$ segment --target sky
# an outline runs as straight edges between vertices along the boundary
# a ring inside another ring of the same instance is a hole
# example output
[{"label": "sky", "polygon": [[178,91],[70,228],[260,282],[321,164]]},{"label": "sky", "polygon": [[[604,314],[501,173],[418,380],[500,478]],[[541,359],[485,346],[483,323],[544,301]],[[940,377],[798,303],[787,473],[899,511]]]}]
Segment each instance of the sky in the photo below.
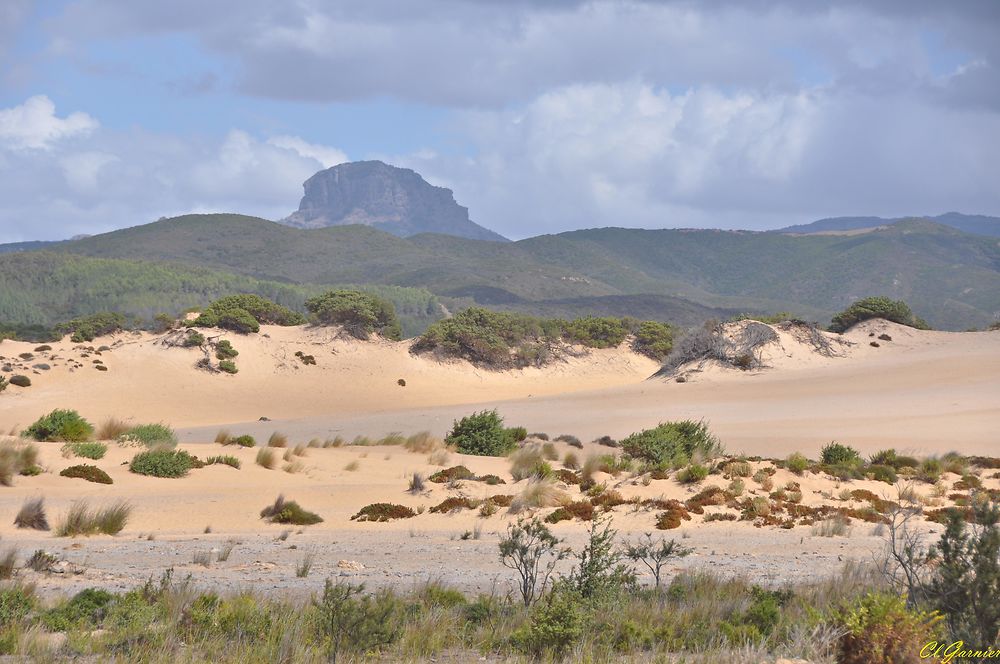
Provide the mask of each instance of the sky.
[{"label": "sky", "polygon": [[344,161],[377,159],[419,171],[430,183],[451,188],[474,221],[514,239],[574,229],[608,226],[656,228],[687,227],[767,229],[833,216],[939,214],[948,211],[1000,215],[1000,2],[907,0],[812,2],[793,0],[640,1],[526,0],[171,0],[0,0],[0,243],[98,233],[191,212],[236,212],[280,220],[297,208],[306,177]]}]

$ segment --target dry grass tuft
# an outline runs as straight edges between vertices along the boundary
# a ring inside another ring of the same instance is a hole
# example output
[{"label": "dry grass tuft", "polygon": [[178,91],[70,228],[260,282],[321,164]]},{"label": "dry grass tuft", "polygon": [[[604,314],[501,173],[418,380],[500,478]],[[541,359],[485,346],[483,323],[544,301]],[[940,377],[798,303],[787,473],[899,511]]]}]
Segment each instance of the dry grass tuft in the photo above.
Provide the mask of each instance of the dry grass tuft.
[{"label": "dry grass tuft", "polygon": [[98,440],[115,440],[129,431],[132,427],[123,421],[112,417],[103,421],[99,426],[97,430],[96,436]]},{"label": "dry grass tuft", "polygon": [[411,452],[428,454],[444,447],[445,446],[443,441],[433,436],[427,431],[423,431],[408,437],[403,444],[404,448]]},{"label": "dry grass tuft", "polygon": [[40,497],[38,498],[28,499],[23,503],[13,523],[19,528],[26,528],[44,531],[48,531],[50,528],[44,507],[44,498]]},{"label": "dry grass tuft", "polygon": [[126,501],[119,501],[101,509],[92,510],[84,499],[73,503],[63,520],[56,528],[55,535],[61,537],[100,534],[116,535],[124,528],[131,513],[132,508]]},{"label": "dry grass tuft", "polygon": [[232,438],[230,432],[225,429],[218,431],[215,437],[215,443],[222,445],[228,445],[232,442]]},{"label": "dry grass tuft", "polygon": [[270,449],[266,448],[260,448],[256,456],[256,463],[261,466],[272,470],[277,467],[278,461],[277,455]]},{"label": "dry grass tuft", "polygon": [[528,509],[561,506],[568,504],[571,500],[569,494],[556,486],[555,482],[549,479],[531,480],[522,491],[512,500],[509,510],[512,514],[516,514]]},{"label": "dry grass tuft", "polygon": [[269,447],[280,448],[286,448],[288,441],[287,436],[280,432],[276,431],[271,434],[266,445]]},{"label": "dry grass tuft", "polygon": [[351,472],[357,471],[360,466],[359,460],[353,460],[344,467],[344,470]]}]

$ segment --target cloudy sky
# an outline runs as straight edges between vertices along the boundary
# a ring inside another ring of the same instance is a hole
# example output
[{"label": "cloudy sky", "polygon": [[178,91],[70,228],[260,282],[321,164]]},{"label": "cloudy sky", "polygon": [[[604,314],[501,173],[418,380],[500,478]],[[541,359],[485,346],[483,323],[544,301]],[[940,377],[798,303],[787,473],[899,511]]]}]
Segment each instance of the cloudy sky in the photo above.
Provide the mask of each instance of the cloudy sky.
[{"label": "cloudy sky", "polygon": [[315,171],[344,161],[374,158],[415,169],[435,184],[450,187],[475,221],[513,238],[594,226],[769,228],[830,216],[936,214],[951,210],[1000,216],[1000,3],[993,0],[806,3],[795,0],[708,1],[410,0],[172,0],[0,0],[0,242],[95,233],[193,211],[233,211],[279,219],[298,207],[302,182]]}]

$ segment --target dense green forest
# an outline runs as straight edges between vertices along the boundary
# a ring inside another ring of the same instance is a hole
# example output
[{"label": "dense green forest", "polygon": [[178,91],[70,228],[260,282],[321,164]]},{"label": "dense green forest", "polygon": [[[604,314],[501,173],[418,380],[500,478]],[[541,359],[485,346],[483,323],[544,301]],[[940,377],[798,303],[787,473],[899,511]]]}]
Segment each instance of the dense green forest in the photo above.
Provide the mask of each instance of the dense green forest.
[{"label": "dense green forest", "polygon": [[[305,285],[265,280],[193,266],[135,260],[104,259],[49,252],[22,252],[0,255],[0,328],[28,326],[51,326],[78,316],[103,311],[115,311],[140,320],[148,320],[158,313],[177,315],[191,308],[201,307],[223,296],[240,293],[258,294],[296,311],[305,313],[304,302],[335,285]],[[408,335],[416,335],[443,315],[436,297],[427,290],[387,285],[340,285],[376,294],[392,302]]]}]

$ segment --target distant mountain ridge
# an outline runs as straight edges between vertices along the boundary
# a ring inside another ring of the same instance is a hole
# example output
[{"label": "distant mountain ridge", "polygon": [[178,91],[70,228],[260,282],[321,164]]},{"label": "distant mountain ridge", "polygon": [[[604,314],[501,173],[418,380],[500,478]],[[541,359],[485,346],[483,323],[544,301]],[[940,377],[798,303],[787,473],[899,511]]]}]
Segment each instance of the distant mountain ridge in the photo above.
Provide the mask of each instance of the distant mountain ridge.
[{"label": "distant mountain ridge", "polygon": [[508,241],[503,237],[469,220],[468,208],[459,205],[450,189],[430,185],[415,171],[389,165],[379,161],[362,161],[341,164],[314,174],[304,184],[304,194],[298,210],[279,222],[299,228],[308,229],[357,224],[368,226],[402,237],[408,237],[422,233],[438,233],[479,240]]},{"label": "distant mountain ridge", "polygon": [[692,230],[589,229],[502,243],[426,233],[403,238],[363,225],[299,229],[254,217],[220,214],[183,216],[53,246],[51,251],[106,258],[187,264],[287,284],[367,284],[427,289],[453,311],[474,304],[527,312],[566,316],[606,313],[636,315],[690,325],[710,317],[726,317],[732,312],[789,312],[801,318],[823,322],[855,300],[874,294],[905,300],[936,328],[958,330],[988,325],[1000,315],[1000,247],[995,239],[968,234],[927,220],[910,220],[858,235],[798,235],[767,232]]},{"label": "distant mountain ridge", "polygon": [[937,216],[886,218],[871,216],[826,218],[811,223],[791,226],[771,231],[777,233],[795,233],[808,234],[815,233],[860,230],[892,225],[902,221],[914,219],[926,219],[967,233],[1000,238],[1000,218],[982,215],[970,215],[954,212],[950,212]]}]

